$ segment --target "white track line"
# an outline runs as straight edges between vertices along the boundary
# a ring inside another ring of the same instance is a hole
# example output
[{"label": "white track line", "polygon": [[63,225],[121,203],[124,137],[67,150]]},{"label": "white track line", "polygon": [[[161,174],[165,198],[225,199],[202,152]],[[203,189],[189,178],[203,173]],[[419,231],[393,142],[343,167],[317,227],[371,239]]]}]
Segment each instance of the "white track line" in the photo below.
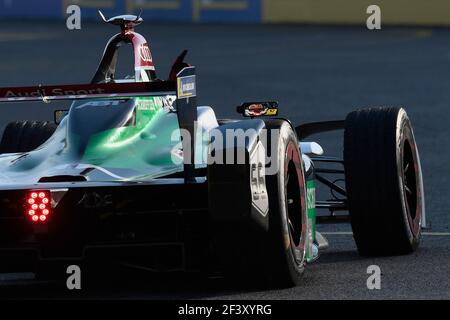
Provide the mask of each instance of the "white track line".
[{"label": "white track line", "polygon": [[323,235],[353,235],[353,233],[351,232],[322,232],[318,231]]},{"label": "white track line", "polygon": [[450,233],[448,232],[423,232],[422,235],[431,236],[450,236]]},{"label": "white track line", "polygon": [[[422,232],[422,235],[427,236],[450,236],[450,232]],[[320,232],[321,234],[326,235],[353,235],[353,233],[351,232]]]}]

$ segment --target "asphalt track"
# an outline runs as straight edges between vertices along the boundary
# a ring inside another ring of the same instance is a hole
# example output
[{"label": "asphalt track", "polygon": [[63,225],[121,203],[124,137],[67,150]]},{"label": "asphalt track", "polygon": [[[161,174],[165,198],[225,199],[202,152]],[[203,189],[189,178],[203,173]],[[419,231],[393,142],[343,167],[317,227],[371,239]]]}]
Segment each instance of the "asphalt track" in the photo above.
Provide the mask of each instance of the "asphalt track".
[{"label": "asphalt track", "polygon": [[[187,60],[198,67],[198,91],[200,104],[214,106],[219,117],[235,117],[235,105],[243,101],[271,99],[279,100],[282,115],[290,118],[294,123],[344,118],[347,113],[358,107],[388,105],[405,106],[413,123],[424,172],[428,228],[420,248],[414,255],[372,259],[362,258],[357,255],[348,225],[322,227],[331,245],[318,262],[307,267],[302,286],[287,290],[267,291],[232,288],[220,278],[201,282],[190,278],[168,279],[164,282],[141,278],[133,286],[113,276],[106,286],[74,293],[51,283],[43,283],[32,279],[32,274],[0,275],[0,294],[2,298],[41,298],[198,299],[450,299],[450,238],[449,229],[450,183],[450,29],[384,29],[380,31],[368,31],[362,27],[343,28],[296,26],[207,25],[158,25],[146,24],[138,30],[148,36],[159,75],[164,79],[173,60],[182,49],[191,49]],[[68,31],[63,22],[0,22],[0,86],[8,86],[88,82],[94,72],[107,39],[116,31],[113,26],[83,23],[81,31]],[[1,105],[0,129],[9,121],[17,119],[50,119],[57,104],[35,106]],[[367,267],[374,264],[380,266],[382,273],[381,290],[367,290]],[[330,154],[340,154],[341,136],[326,133],[317,139]],[[121,70],[123,74],[133,66],[125,55]]]}]

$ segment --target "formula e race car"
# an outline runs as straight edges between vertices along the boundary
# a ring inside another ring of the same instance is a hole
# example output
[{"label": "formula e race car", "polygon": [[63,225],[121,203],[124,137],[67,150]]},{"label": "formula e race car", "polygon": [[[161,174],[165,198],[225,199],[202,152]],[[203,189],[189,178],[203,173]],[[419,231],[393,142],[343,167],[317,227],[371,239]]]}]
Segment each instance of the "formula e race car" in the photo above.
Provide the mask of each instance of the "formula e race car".
[{"label": "formula e race car", "polygon": [[[186,50],[175,61],[167,81],[158,79],[149,46],[144,37],[133,30],[143,19],[130,14],[104,21],[121,27],[121,31],[109,40],[98,68],[90,84],[25,87],[0,89],[0,103],[72,101],[69,110],[57,110],[53,121],[16,121],[6,125],[0,145],[0,271],[5,272],[30,270],[42,278],[66,272],[65,266],[76,264],[86,268],[103,263],[123,263],[157,272],[182,271],[219,271],[230,279],[254,281],[272,287],[287,287],[297,285],[306,265],[316,260],[328,242],[316,229],[316,224],[350,222],[359,253],[364,256],[411,254],[418,247],[425,218],[423,185],[419,156],[411,124],[404,109],[387,107],[364,109],[352,112],[343,120],[302,124],[294,127],[289,120],[278,117],[278,103],[273,101],[244,103],[237,107],[239,119],[218,119],[210,106],[197,106],[196,68],[184,62]],[[343,159],[324,155],[320,145],[307,139],[314,134],[334,130],[344,130]],[[133,79],[114,79],[118,50],[122,44],[132,44],[134,51],[135,74]],[[316,200],[316,185],[331,189],[332,199]]]}]

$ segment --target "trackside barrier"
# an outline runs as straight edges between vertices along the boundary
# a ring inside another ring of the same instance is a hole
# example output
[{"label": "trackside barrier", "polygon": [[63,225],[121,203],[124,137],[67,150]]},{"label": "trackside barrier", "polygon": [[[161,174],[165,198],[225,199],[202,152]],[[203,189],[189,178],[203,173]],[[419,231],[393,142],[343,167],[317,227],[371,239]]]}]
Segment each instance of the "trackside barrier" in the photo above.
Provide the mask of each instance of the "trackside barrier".
[{"label": "trackside barrier", "polygon": [[82,10],[82,20],[98,20],[97,10],[101,9],[108,17],[125,13],[137,13],[141,7],[144,11],[144,17],[147,21],[160,22],[170,21],[183,22],[262,23],[337,24],[364,25],[367,18],[366,10],[369,5],[377,5],[381,7],[382,25],[437,26],[450,26],[450,0],[41,0],[37,1],[27,0],[5,0],[0,2],[0,19],[9,18],[24,18],[63,19],[67,17],[66,11],[67,5],[78,4]]},{"label": "trackside barrier", "polygon": [[366,10],[370,5],[377,5],[381,8],[382,24],[387,25],[430,26],[450,26],[450,0],[263,0],[263,6],[262,21],[268,23],[297,23],[320,24],[340,24],[365,25],[367,17]]}]

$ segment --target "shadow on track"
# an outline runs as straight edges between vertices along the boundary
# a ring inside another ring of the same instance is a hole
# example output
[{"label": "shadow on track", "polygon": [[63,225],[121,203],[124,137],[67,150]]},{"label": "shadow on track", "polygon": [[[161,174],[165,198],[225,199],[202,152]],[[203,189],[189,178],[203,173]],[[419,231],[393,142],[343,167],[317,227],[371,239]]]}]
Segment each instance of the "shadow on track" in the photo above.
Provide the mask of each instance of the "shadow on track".
[{"label": "shadow on track", "polygon": [[188,274],[174,273],[158,274],[135,270],[117,270],[95,275],[82,280],[82,290],[68,290],[64,280],[40,281],[31,279],[21,280],[3,281],[0,286],[0,299],[26,300],[33,299],[128,299],[176,300],[181,299],[210,299],[219,293],[222,296],[251,293],[262,288],[252,288],[236,285],[219,276],[207,276],[200,274]]}]

